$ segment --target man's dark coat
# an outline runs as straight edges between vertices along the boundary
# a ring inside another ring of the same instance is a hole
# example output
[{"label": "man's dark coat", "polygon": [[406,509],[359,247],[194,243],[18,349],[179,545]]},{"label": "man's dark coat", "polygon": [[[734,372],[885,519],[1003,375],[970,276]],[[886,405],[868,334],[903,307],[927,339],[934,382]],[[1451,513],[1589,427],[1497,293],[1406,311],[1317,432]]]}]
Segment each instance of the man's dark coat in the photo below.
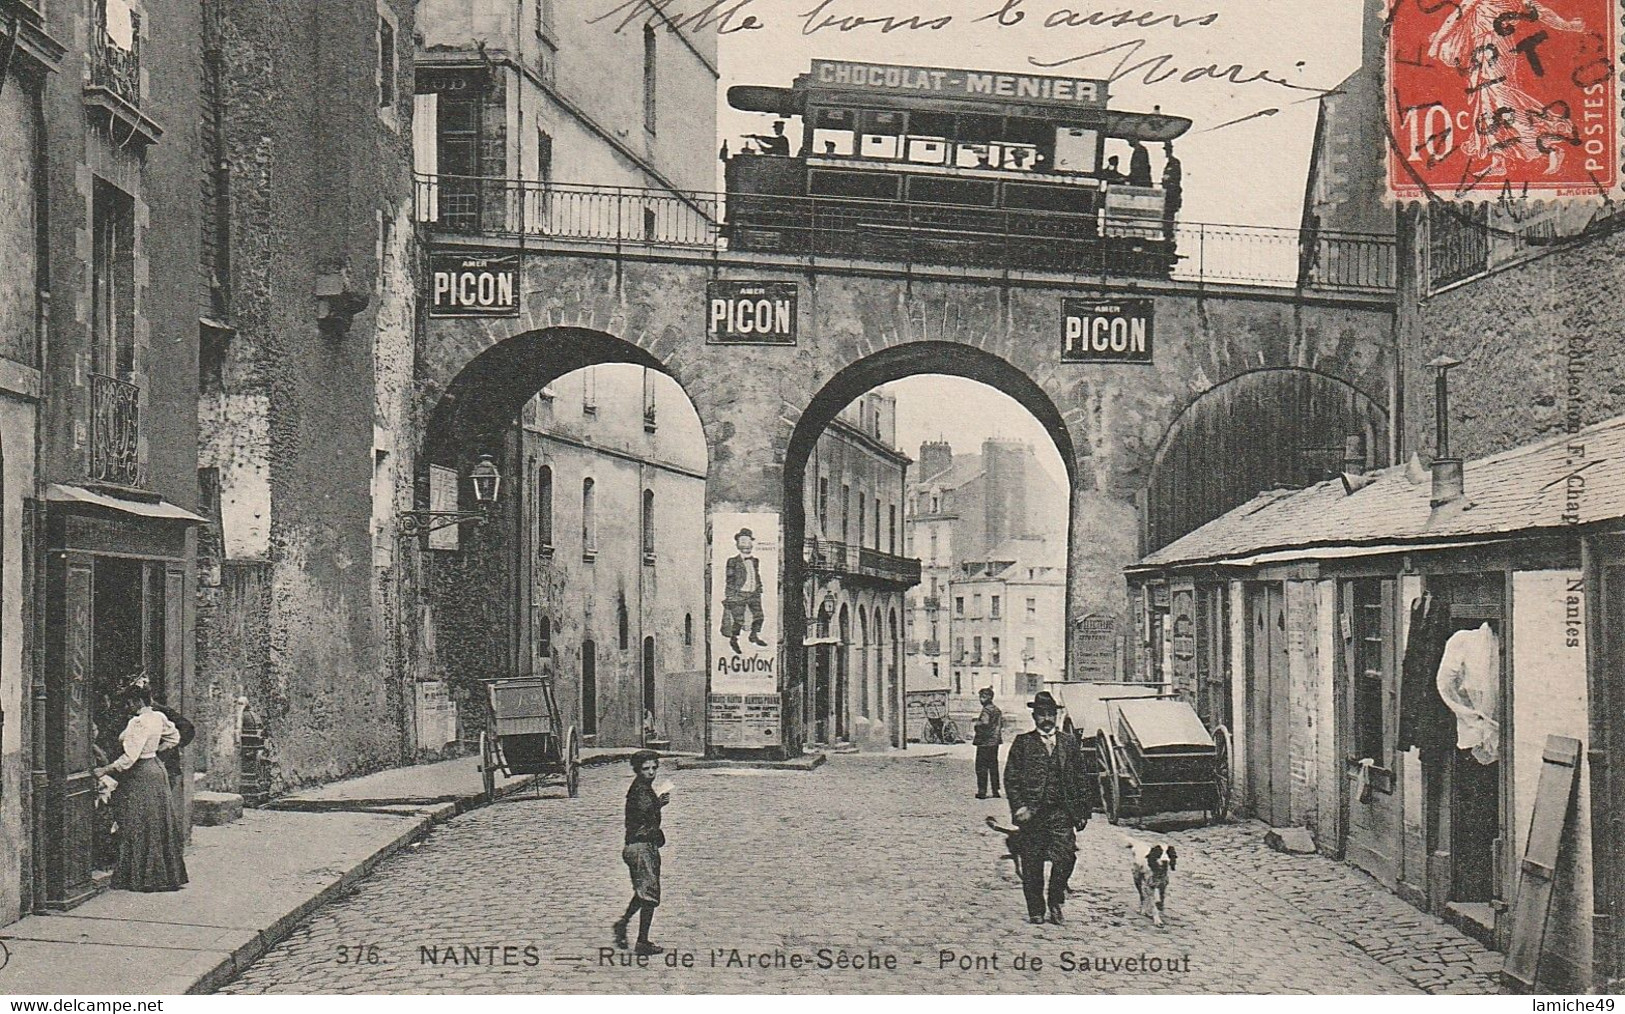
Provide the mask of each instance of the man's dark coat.
[{"label": "man's dark coat", "polygon": [[[1038,811],[1051,760],[1036,730],[1016,736],[1009,750],[1004,773],[1004,787],[1012,815],[1024,807]],[[1098,785],[1087,773],[1081,749],[1075,735],[1057,729],[1056,748],[1060,755],[1061,797],[1063,807],[1074,826],[1083,823],[1098,806]]]}]

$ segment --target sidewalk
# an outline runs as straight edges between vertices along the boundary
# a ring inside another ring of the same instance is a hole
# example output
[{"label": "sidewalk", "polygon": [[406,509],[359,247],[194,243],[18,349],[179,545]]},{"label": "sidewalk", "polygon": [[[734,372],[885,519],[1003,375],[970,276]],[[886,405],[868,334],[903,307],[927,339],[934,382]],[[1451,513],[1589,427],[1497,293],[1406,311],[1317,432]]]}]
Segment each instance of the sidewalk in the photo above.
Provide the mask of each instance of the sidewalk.
[{"label": "sidewalk", "polygon": [[[305,917],[367,875],[379,862],[413,845],[435,825],[485,802],[476,757],[465,758],[393,769],[292,794],[227,826],[195,828],[186,859],[191,883],[181,892],[156,894],[109,891],[66,913],[34,915],[0,929],[0,942],[9,954],[0,969],[0,995],[186,994],[211,992],[240,972],[293,930]],[[583,766],[624,761],[632,749],[583,750]],[[498,797],[534,791],[535,778],[498,779]],[[562,794],[562,786],[546,786],[542,793]]]}]

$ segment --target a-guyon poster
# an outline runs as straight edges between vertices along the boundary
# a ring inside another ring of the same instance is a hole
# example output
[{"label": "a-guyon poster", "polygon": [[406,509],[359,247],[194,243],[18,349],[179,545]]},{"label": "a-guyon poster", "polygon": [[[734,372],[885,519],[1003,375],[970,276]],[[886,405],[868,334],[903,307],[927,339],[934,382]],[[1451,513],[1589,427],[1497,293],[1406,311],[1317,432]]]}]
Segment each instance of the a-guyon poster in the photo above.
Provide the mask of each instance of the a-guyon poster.
[{"label": "a-guyon poster", "polygon": [[709,743],[715,747],[767,749],[780,745],[778,695],[780,670],[779,633],[780,515],[769,513],[720,513],[711,515],[711,593]]}]

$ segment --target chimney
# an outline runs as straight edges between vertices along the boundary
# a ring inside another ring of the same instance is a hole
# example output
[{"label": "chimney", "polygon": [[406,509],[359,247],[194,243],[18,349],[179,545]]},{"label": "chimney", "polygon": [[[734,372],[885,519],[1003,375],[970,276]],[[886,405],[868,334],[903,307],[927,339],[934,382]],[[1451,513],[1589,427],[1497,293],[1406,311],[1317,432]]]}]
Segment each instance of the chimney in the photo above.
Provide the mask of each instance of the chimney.
[{"label": "chimney", "polygon": [[1366,459],[1364,449],[1364,438],[1356,434],[1346,437],[1344,448],[1342,466],[1342,472],[1350,475],[1359,475],[1364,472]]},{"label": "chimney", "polygon": [[1432,477],[1431,507],[1436,508],[1461,498],[1464,493],[1463,463],[1461,459],[1452,457],[1449,448],[1449,423],[1447,373],[1450,368],[1460,365],[1460,361],[1442,354],[1427,365],[1436,371],[1436,453],[1431,467]]},{"label": "chimney", "polygon": [[927,480],[948,470],[953,465],[953,455],[950,444],[945,441],[922,442],[920,449],[917,475],[919,481]]}]

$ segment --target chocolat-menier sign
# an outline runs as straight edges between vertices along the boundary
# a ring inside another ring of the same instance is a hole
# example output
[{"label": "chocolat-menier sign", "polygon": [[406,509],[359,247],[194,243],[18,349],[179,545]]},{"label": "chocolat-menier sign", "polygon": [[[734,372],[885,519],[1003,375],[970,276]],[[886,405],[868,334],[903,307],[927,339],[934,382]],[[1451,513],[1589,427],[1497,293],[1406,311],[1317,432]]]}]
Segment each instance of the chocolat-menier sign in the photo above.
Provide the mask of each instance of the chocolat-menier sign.
[{"label": "chocolat-menier sign", "polygon": [[1153,299],[1140,298],[1092,301],[1068,298],[1062,300],[1062,361],[1070,363],[1125,363],[1150,364],[1153,357]]},{"label": "chocolat-menier sign", "polygon": [[438,317],[477,316],[484,317],[511,317],[519,314],[518,281],[520,256],[516,253],[467,255],[438,253],[433,256],[431,266],[432,277],[430,315]]},{"label": "chocolat-menier sign", "polygon": [[706,320],[707,344],[795,345],[798,285],[794,282],[763,281],[712,280],[707,287]]}]

